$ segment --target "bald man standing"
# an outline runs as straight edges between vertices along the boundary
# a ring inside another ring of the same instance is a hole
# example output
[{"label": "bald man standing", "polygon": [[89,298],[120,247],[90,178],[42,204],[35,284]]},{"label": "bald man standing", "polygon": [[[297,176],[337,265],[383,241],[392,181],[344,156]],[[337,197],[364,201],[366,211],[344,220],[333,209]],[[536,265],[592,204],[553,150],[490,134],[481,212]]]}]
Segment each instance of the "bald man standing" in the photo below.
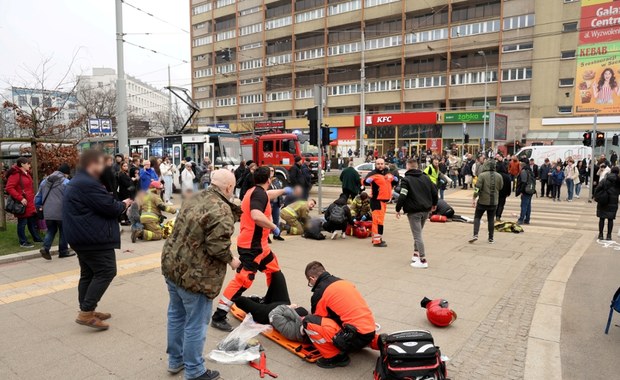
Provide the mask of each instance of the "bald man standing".
[{"label": "bald man standing", "polygon": [[226,264],[235,271],[240,264],[239,258],[233,257],[231,250],[231,237],[234,231],[234,223],[240,219],[241,209],[231,202],[236,183],[234,175],[226,170],[216,170],[211,177],[211,185],[207,190],[197,193],[193,197],[186,199],[175,222],[172,234],[166,241],[162,255],[162,272],[167,283],[170,299],[168,309],[167,337],[168,371],[172,374],[176,374],[185,369],[185,379],[214,380],[219,378],[219,372],[207,369],[202,355],[206,338],[206,332],[212,308],[212,301],[220,292],[226,272]]}]

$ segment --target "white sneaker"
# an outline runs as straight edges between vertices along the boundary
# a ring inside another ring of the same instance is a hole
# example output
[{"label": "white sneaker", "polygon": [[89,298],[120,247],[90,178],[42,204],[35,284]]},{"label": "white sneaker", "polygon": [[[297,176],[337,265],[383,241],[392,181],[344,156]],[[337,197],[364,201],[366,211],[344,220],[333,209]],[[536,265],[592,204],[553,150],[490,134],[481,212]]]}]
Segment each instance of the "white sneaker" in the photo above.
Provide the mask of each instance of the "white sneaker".
[{"label": "white sneaker", "polygon": [[332,233],[331,240],[333,240],[337,239],[338,235],[338,233],[339,232],[335,231]]},{"label": "white sneaker", "polygon": [[578,199],[580,199],[580,196],[578,195],[574,196]]},{"label": "white sneaker", "polygon": [[344,232],[341,233],[341,238],[344,239],[346,239],[346,233]]},{"label": "white sneaker", "polygon": [[418,260],[419,260],[419,253],[418,251],[414,251],[414,252],[412,256],[411,261],[414,262]]},{"label": "white sneaker", "polygon": [[412,258],[412,262],[410,265],[411,267],[420,269],[424,269],[428,268],[428,264],[426,259],[424,258],[420,258],[419,255],[414,253],[414,255]]}]

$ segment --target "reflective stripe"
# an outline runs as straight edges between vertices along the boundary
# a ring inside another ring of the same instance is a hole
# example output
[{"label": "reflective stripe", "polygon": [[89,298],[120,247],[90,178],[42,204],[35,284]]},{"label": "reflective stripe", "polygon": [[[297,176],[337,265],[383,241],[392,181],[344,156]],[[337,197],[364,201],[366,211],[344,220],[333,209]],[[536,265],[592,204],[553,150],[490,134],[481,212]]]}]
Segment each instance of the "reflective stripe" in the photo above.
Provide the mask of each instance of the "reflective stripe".
[{"label": "reflective stripe", "polygon": [[283,209],[282,208],[282,213],[283,212],[291,216],[296,217],[297,217],[297,213],[289,208],[287,207]]},{"label": "reflective stripe", "polygon": [[319,344],[325,344],[326,342],[326,340],[322,338],[318,340],[315,340],[311,338],[310,340],[314,343]]},{"label": "reflective stripe", "polygon": [[309,335],[319,335],[319,333],[312,330],[306,329],[305,330],[307,334],[307,335],[311,336]]},{"label": "reflective stripe", "polygon": [[400,194],[406,196],[408,194],[408,190],[407,189],[403,187],[404,188],[401,188]]}]

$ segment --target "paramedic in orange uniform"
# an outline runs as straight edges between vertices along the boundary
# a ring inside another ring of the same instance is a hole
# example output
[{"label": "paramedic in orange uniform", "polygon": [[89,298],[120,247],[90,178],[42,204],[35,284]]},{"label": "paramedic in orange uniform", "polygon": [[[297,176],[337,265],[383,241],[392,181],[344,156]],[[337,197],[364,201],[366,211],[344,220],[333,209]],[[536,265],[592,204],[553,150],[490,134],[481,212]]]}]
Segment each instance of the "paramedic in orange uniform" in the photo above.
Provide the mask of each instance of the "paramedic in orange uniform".
[{"label": "paramedic in orange uniform", "polygon": [[306,316],[303,321],[304,331],[323,357],[317,361],[317,365],[322,368],[331,368],[348,366],[350,360],[347,353],[361,350],[365,347],[370,345],[376,348],[376,326],[374,317],[368,305],[354,285],[350,281],[343,280],[329,274],[321,263],[314,261],[307,265],[305,272],[309,287],[312,287],[311,310],[311,315]]},{"label": "paramedic in orange uniform", "polygon": [[281,271],[277,259],[268,244],[269,234],[273,231],[276,236],[280,234],[279,228],[272,221],[272,213],[270,201],[280,196],[292,194],[292,189],[288,187],[283,189],[269,190],[271,183],[270,167],[262,166],[253,173],[255,186],[247,191],[241,204],[242,213],[240,224],[240,231],[237,241],[237,247],[241,264],[236,271],[235,277],[229,282],[218,303],[217,309],[213,315],[211,325],[215,328],[225,331],[232,331],[232,327],[227,320],[227,314],[235,300],[243,294],[252,284],[258,271],[265,273],[268,286],[271,281],[271,274]]},{"label": "paramedic in orange uniform", "polygon": [[370,200],[370,204],[372,216],[372,243],[374,247],[387,247],[386,242],[382,238],[384,227],[384,220],[387,206],[387,202],[392,198],[392,182],[399,181],[389,171],[385,166],[385,162],[382,158],[378,158],[375,162],[375,169],[369,173],[364,180],[364,185],[370,185],[372,190],[372,195]]}]

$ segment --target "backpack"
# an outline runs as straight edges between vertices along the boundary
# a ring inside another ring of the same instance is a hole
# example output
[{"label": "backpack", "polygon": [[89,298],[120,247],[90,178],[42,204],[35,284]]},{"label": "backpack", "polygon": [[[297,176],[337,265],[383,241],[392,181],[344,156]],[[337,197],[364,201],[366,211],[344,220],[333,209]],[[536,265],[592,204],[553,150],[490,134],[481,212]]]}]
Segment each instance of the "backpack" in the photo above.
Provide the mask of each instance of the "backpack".
[{"label": "backpack", "polygon": [[345,222],[346,220],[344,206],[336,205],[335,204],[330,213],[328,221],[335,224],[341,224]]},{"label": "backpack", "polygon": [[320,218],[313,218],[308,224],[307,229],[306,227],[302,236],[307,239],[316,240],[324,240],[325,236],[321,233],[322,227],[322,222]]},{"label": "backpack", "polygon": [[447,380],[447,371],[445,363],[442,359],[439,347],[435,346],[433,338],[430,332],[423,330],[409,330],[388,334],[380,334],[378,343],[380,354],[373,374],[375,380]]},{"label": "backpack", "polygon": [[533,174],[528,170],[527,171],[527,177],[524,190],[525,194],[532,195],[536,194],[537,193],[536,188],[536,180]]}]

